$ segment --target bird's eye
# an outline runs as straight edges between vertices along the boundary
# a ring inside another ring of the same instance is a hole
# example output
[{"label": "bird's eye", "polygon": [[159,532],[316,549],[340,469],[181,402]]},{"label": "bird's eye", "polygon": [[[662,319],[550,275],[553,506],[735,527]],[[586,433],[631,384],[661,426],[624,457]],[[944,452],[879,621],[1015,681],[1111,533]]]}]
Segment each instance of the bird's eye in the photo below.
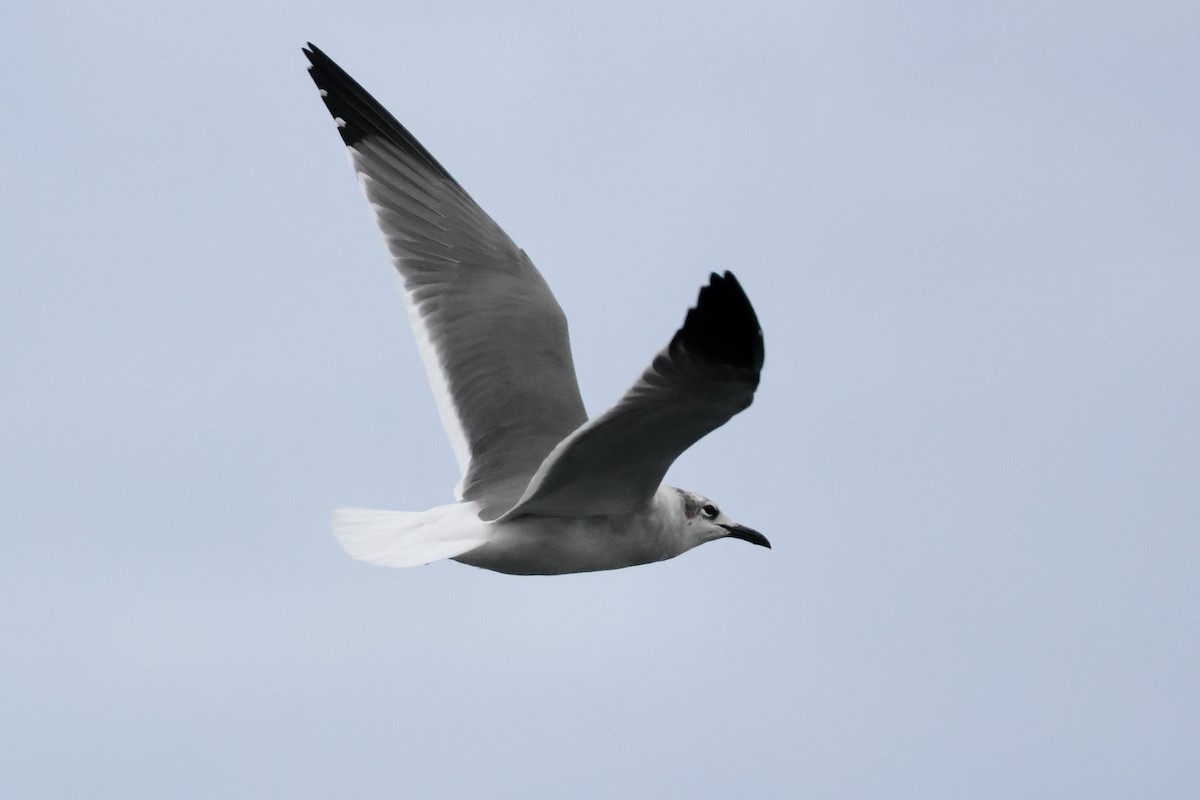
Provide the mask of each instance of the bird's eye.
[{"label": "bird's eye", "polygon": [[701,511],[704,516],[710,519],[714,518],[720,513],[716,506],[710,503],[703,506]]}]

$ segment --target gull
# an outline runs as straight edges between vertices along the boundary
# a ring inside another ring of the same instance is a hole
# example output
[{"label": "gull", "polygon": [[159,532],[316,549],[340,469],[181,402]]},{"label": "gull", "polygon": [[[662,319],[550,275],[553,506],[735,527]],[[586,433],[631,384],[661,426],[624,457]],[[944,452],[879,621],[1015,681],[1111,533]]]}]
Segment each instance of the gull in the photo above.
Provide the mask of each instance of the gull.
[{"label": "gull", "polygon": [[311,64],[308,70],[333,118],[401,278],[409,321],[462,475],[453,503],[419,513],[352,508],[334,511],[334,537],[351,557],[382,566],[409,567],[445,559],[513,575],[549,575],[613,569],[666,560],[712,540],[733,538],[770,548],[766,536],[733,520],[706,496],[662,484],[668,468],[684,450],[751,404],[764,360],[763,335],[751,304],[733,273],[713,274],[679,330],[615,406],[589,421],[577,386],[565,315],[535,265],[405,127],[320,49],[310,43],[303,51]]}]

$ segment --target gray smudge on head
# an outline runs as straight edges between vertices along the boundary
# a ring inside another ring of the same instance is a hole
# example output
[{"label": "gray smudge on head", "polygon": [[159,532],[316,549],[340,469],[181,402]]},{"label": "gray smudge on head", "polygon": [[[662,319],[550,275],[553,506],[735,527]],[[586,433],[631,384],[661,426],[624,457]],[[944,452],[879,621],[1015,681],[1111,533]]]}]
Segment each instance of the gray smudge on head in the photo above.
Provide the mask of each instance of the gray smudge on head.
[{"label": "gray smudge on head", "polygon": [[697,516],[704,504],[704,500],[693,493],[680,489],[676,489],[683,500],[686,518],[691,519]]}]

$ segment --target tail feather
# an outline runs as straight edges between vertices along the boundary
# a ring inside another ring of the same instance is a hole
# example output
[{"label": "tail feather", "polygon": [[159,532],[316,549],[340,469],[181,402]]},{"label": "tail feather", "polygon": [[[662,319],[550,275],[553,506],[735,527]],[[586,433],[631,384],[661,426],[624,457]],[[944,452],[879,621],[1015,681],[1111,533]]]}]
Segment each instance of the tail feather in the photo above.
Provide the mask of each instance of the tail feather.
[{"label": "tail feather", "polygon": [[357,508],[341,508],[333,513],[334,536],[347,553],[354,558],[378,565],[397,567],[417,566],[463,554],[486,542],[487,528],[474,511],[474,503],[458,503],[420,512],[407,512]]}]

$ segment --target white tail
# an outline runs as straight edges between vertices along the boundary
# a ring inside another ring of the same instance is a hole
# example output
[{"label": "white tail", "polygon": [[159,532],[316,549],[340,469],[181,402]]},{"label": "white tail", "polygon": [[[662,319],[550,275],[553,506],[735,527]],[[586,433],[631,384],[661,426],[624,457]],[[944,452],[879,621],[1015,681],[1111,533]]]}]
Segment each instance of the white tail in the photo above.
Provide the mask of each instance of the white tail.
[{"label": "white tail", "polygon": [[406,512],[356,508],[344,508],[334,511],[333,522],[335,538],[347,553],[354,558],[378,565],[397,567],[417,566],[463,554],[487,541],[488,527],[477,517],[475,503],[458,503],[430,509],[424,512]]}]

